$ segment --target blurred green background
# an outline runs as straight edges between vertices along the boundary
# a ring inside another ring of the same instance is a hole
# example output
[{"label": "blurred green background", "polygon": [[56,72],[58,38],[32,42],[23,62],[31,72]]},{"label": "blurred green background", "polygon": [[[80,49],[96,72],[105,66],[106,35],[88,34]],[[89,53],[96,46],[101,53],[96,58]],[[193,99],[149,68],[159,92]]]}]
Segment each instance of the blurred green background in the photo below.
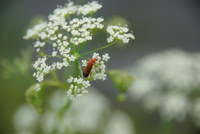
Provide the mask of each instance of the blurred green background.
[{"label": "blurred green background", "polygon": [[[125,68],[130,66],[141,57],[154,52],[169,48],[181,48],[184,50],[192,52],[199,52],[200,48],[200,2],[197,0],[156,0],[152,1],[144,0],[112,0],[106,1],[100,0],[99,2],[103,4],[103,9],[96,15],[103,16],[106,20],[116,16],[120,16],[129,21],[131,29],[133,29],[136,40],[133,41],[125,47],[121,48],[116,47],[108,50],[113,61],[108,63],[108,68]],[[22,37],[27,29],[33,17],[40,16],[47,16],[56,6],[68,2],[65,0],[58,0],[60,1],[50,0],[0,0],[0,59],[1,63],[5,59],[12,60],[16,57],[20,56],[22,50],[32,46],[31,42],[23,40]],[[31,75],[27,76],[20,72],[12,75],[15,76],[11,79],[6,79],[0,78],[0,134],[13,134],[13,129],[12,122],[13,114],[19,105],[25,102],[24,92],[33,81],[34,81]],[[110,84],[110,81],[106,81],[106,84],[97,83],[97,87],[100,88],[102,93],[113,101],[114,106],[124,110],[133,117],[136,127],[146,126],[143,128],[153,131],[159,123],[159,118],[156,113],[149,115],[142,112],[141,108],[137,105],[127,101],[123,103],[116,102],[113,95],[114,87]],[[199,134],[200,130],[189,123],[185,124],[178,123],[180,124],[175,124],[177,129],[173,132],[177,132],[191,134]],[[149,132],[141,129],[137,134],[144,134]],[[2,76],[2,65],[0,71]]]}]

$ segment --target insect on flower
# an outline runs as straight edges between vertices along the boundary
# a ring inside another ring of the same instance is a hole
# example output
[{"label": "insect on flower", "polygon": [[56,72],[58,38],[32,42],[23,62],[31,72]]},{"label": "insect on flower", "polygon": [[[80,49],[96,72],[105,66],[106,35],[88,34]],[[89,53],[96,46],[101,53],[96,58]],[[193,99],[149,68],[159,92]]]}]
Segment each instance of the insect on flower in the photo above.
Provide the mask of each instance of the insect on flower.
[{"label": "insect on flower", "polygon": [[88,77],[91,72],[93,65],[96,63],[97,59],[98,58],[91,58],[91,59],[87,61],[87,63],[86,67],[83,68],[83,75],[85,78]]}]

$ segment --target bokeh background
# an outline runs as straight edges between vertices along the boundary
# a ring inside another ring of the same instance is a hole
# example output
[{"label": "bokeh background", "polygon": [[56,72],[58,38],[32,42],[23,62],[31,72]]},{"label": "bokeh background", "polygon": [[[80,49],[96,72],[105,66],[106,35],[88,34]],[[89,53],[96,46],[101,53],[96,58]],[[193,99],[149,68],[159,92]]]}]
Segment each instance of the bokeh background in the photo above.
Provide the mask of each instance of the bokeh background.
[{"label": "bokeh background", "polygon": [[[98,12],[98,16],[102,16],[106,19],[109,19],[113,17],[120,16],[127,20],[136,37],[136,40],[130,42],[130,44],[125,47],[117,47],[107,50],[110,54],[112,61],[108,63],[108,68],[127,68],[134,64],[138,60],[142,57],[152,53],[158,52],[162,50],[173,48],[180,48],[183,50],[190,52],[200,52],[200,4],[199,0],[156,0],[152,1],[144,0],[111,0],[107,1],[99,0],[99,2],[103,4],[103,9]],[[6,59],[11,60],[15,57],[19,56],[21,51],[29,46],[32,46],[31,42],[23,40],[22,38],[30,24],[31,18],[38,16],[48,16],[56,6],[68,2],[65,0],[61,0],[57,1],[53,0],[0,0],[0,61]],[[13,134],[14,132],[12,121],[16,108],[25,102],[24,92],[29,85],[34,81],[31,76],[19,75],[20,73],[15,75],[11,80],[0,78],[0,134]],[[110,99],[114,107],[121,109],[127,113],[133,121],[136,129],[136,134],[147,134],[148,132],[155,133],[155,130],[160,122],[159,116],[155,113],[153,114],[145,113],[139,105],[128,101],[121,103],[117,102],[115,98],[115,88],[108,79],[105,84],[99,83],[101,82],[95,83],[100,90],[100,92]],[[200,129],[189,122],[190,123],[175,123],[171,133],[200,134]],[[0,67],[0,72],[2,72],[2,67]]]}]

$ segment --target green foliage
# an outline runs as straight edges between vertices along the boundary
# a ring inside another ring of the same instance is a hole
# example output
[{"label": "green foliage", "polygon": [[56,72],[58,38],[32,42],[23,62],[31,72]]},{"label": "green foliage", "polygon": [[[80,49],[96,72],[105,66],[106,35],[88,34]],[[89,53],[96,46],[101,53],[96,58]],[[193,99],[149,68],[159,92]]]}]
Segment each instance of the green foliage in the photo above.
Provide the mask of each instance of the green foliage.
[{"label": "green foliage", "polygon": [[2,68],[2,78],[5,79],[10,79],[15,78],[19,76],[25,77],[30,75],[32,60],[32,53],[31,49],[26,49],[22,51],[20,57],[16,57],[11,61],[7,60],[9,59],[5,59],[1,62]]},{"label": "green foliage", "polygon": [[118,91],[119,94],[118,95],[117,99],[120,101],[124,101],[126,97],[126,94],[125,94],[131,84],[133,83],[134,77],[126,72],[121,70],[110,70],[108,73],[112,81],[119,90]]}]

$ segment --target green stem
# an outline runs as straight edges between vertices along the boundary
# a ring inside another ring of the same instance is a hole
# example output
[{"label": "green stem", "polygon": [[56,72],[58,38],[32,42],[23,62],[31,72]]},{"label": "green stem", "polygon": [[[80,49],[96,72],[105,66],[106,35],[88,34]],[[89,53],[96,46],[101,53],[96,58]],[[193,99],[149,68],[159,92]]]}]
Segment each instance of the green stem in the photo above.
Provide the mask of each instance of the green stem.
[{"label": "green stem", "polygon": [[82,56],[79,58],[89,60],[90,58]]},{"label": "green stem", "polygon": [[53,71],[51,72],[53,79],[53,80],[58,81],[59,81],[58,77],[55,71]]},{"label": "green stem", "polygon": [[61,120],[62,120],[64,115],[69,109],[72,103],[71,99],[70,101],[69,99],[68,102],[59,110],[58,114],[58,118]]},{"label": "green stem", "polygon": [[[66,83],[65,83],[58,81],[50,80],[46,80],[48,81],[45,81],[41,83],[41,87],[42,89],[46,89],[46,87],[56,87],[64,89],[68,89],[69,87],[70,86]],[[26,93],[26,97],[28,97],[33,93],[31,92],[33,88],[34,90],[35,88],[35,84],[31,86],[30,86],[27,91]]]},{"label": "green stem", "polygon": [[102,47],[100,47],[96,49],[92,50],[82,54],[81,57],[92,53],[95,52],[102,50],[111,46],[115,44],[115,42],[112,43],[107,45],[106,45]]},{"label": "green stem", "polygon": [[40,56],[43,56],[55,58],[67,58],[65,57],[60,55],[59,57],[59,55],[55,56],[53,56],[46,54],[42,52]]},{"label": "green stem", "polygon": [[69,88],[69,85],[65,83],[57,81],[51,80],[46,80],[48,81],[43,81],[45,82],[41,83],[41,86],[42,88],[47,87],[57,87],[67,89]]},{"label": "green stem", "polygon": [[77,45],[76,47],[73,43],[73,48],[75,54],[77,51]]},{"label": "green stem", "polygon": [[[77,78],[78,76],[78,63],[79,65],[78,60],[77,58],[75,61],[75,74]],[[72,53],[76,53],[77,51],[77,46],[73,45],[73,48],[74,52]]]},{"label": "green stem", "polygon": [[56,43],[48,39],[45,39],[46,42],[49,43],[53,45],[53,43]]},{"label": "green stem", "polygon": [[76,77],[78,77],[79,73],[79,63],[78,58],[76,61],[75,59],[76,72]]}]

